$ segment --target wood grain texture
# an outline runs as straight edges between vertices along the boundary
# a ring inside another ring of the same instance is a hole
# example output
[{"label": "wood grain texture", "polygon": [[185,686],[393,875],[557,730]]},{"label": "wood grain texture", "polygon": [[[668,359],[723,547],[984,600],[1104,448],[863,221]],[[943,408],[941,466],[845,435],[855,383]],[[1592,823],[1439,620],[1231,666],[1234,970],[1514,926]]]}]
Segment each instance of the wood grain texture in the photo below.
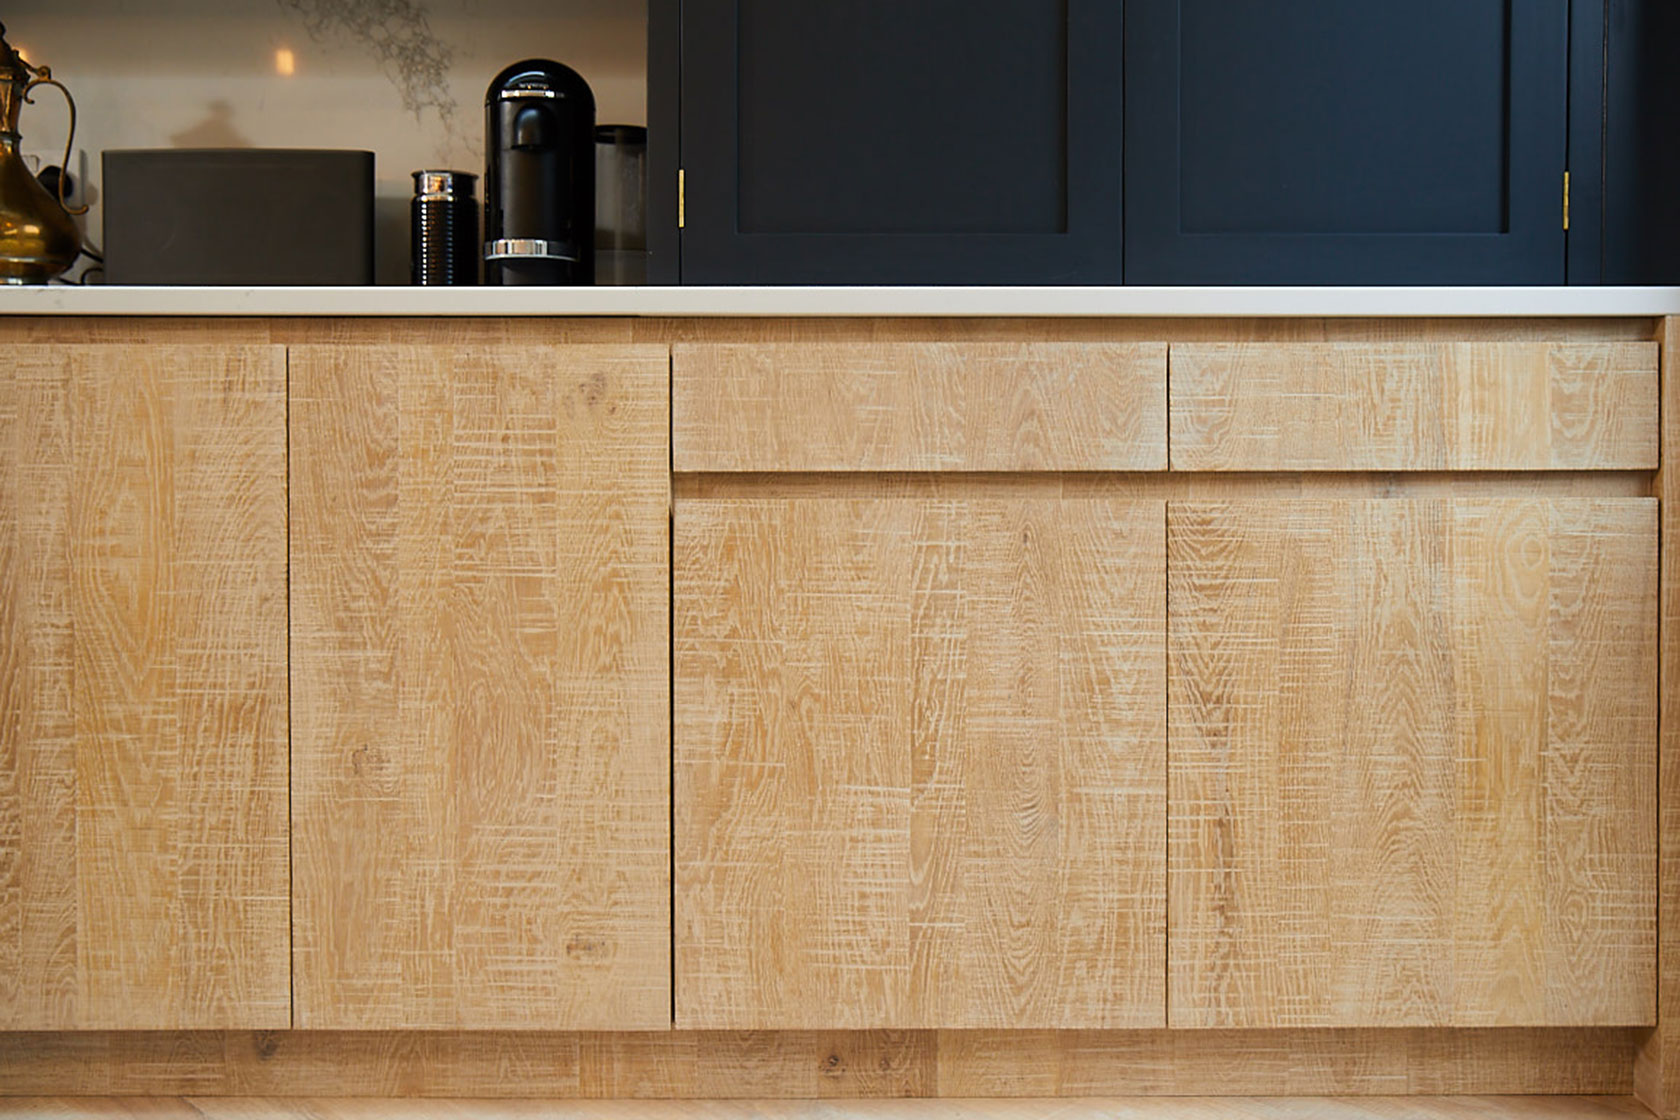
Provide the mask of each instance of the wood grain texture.
[{"label": "wood grain texture", "polygon": [[[1137,343],[1225,341],[1284,342],[1590,342],[1649,341],[1652,336],[1652,318],[1394,318],[1196,318],[1174,317],[1013,318],[853,317],[793,318],[754,317],[673,319],[648,317],[631,320],[634,341],[674,343],[1021,343],[1044,342],[1069,343],[1112,342]],[[574,330],[587,321],[568,320],[558,325]],[[277,320],[276,330],[297,329]],[[307,330],[308,321],[292,320]]]},{"label": "wood grain texture", "polygon": [[0,1028],[272,1027],[288,1025],[285,360],[274,347],[9,346],[0,365]]},{"label": "wood grain texture", "polygon": [[1164,343],[1072,344],[925,343],[793,345],[771,344],[674,345],[672,355],[674,465],[678,471],[827,470],[1157,470],[1166,467],[1166,347]]},{"label": "wood grain texture", "polygon": [[1631,1051],[1637,1033],[1629,1030],[1546,1029],[1345,1029],[1185,1030],[1114,1032],[941,1032],[938,1052],[940,1093],[955,1096],[1092,1096],[1126,1094],[1359,1094],[1622,1092],[1632,1079],[1624,1056]]},{"label": "wood grain texture", "polygon": [[962,500],[680,502],[675,516],[676,1018],[681,1027],[746,1029],[1161,1025],[1163,1021],[1164,507],[1159,503]]},{"label": "wood grain texture", "polygon": [[1680,318],[1668,318],[1659,325],[1663,393],[1662,465],[1653,484],[1661,509],[1660,681],[1661,685],[1659,788],[1660,822],[1659,926],[1660,930],[1657,1027],[1647,1037],[1638,1055],[1636,1078],[1638,1098],[1665,1120],[1680,1118]]},{"label": "wood grain texture", "polygon": [[1170,377],[1171,464],[1174,470],[1313,470],[1654,469],[1657,465],[1658,349],[1651,343],[1403,343],[1390,344],[1173,344]]},{"label": "wood grain texture", "polygon": [[1135,1094],[1381,1095],[1386,1094],[1625,1094],[1632,1090],[1632,1057],[1641,1032],[1626,1029],[1346,1030],[1206,1031],[669,1032],[594,1034],[535,1032],[88,1032],[0,1035],[0,1095],[123,1095],[636,1098],[1108,1097]]},{"label": "wood grain texture", "polygon": [[665,351],[631,347],[303,347],[292,349],[292,663],[295,691],[293,828],[296,1025],[309,1027],[654,1028],[669,1027],[668,434]]},{"label": "wood grain texture", "polygon": [[491,1099],[401,1100],[371,1098],[55,1097],[0,1099],[0,1116],[87,1120],[1391,1120],[1620,1120],[1651,1115],[1634,1098],[1625,1096],[1471,1097],[1411,1097],[1195,1097],[1153,1098],[889,1100],[866,1102],[747,1100],[619,1101],[570,1102],[561,1100],[501,1101]]},{"label": "wood grain texture", "polygon": [[958,498],[1099,499],[1137,501],[1276,501],[1303,498],[1415,499],[1598,498],[1650,497],[1652,482],[1651,472],[1613,471],[1540,472],[1110,472],[1074,474],[1047,472],[965,473],[918,472],[843,473],[720,473],[680,474],[673,476],[673,498]]},{"label": "wood grain texture", "polygon": [[1649,499],[1419,502],[1177,503],[1169,506],[1171,672],[1169,768],[1170,1024],[1184,1027],[1649,1024],[1654,1016],[1656,509]]},{"label": "wood grain texture", "polygon": [[16,343],[58,344],[95,342],[130,345],[159,343],[321,345],[502,345],[727,343],[1063,343],[1258,342],[1281,343],[1346,342],[1650,342],[1658,320],[1648,317],[1586,318],[1225,317],[1221,318],[1100,317],[1082,318],[1034,317],[745,317],[691,318],[641,317],[332,317],[6,316],[0,320],[0,339]]}]

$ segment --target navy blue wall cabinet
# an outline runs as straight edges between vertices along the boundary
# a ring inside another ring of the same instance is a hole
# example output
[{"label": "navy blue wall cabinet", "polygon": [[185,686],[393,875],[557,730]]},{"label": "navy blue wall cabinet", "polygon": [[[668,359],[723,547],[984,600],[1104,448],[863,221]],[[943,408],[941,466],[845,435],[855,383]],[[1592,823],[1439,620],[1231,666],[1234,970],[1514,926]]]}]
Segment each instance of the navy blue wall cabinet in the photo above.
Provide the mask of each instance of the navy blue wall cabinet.
[{"label": "navy blue wall cabinet", "polygon": [[[1680,47],[1680,3],[1675,0],[987,0],[856,0],[843,4],[753,0],[649,0],[650,281],[669,283],[1525,284],[1680,283],[1680,89],[1670,61]],[[1571,173],[1570,229],[1563,224],[1563,172]]]},{"label": "navy blue wall cabinet", "polygon": [[1672,0],[1572,0],[1570,153],[1573,213],[1569,237],[1570,283],[1680,284],[1680,87],[1674,60],[1680,45],[1680,4]]},{"label": "navy blue wall cabinet", "polygon": [[1562,284],[1566,268],[1562,201],[1568,130],[1569,0],[1414,0],[1408,3],[1358,3],[1347,0],[1127,0],[1125,281],[1136,284]]},{"label": "navy blue wall cabinet", "polygon": [[[792,283],[1111,284],[1120,282],[1122,79],[1122,4],[1109,0],[854,0],[843,3],[790,3],[786,0],[681,0],[679,106],[684,222],[677,243],[661,255],[656,235],[654,279],[704,284]],[[670,113],[670,92],[656,75],[650,90],[650,120]],[[674,5],[653,0],[650,47],[670,46],[659,25]]]}]

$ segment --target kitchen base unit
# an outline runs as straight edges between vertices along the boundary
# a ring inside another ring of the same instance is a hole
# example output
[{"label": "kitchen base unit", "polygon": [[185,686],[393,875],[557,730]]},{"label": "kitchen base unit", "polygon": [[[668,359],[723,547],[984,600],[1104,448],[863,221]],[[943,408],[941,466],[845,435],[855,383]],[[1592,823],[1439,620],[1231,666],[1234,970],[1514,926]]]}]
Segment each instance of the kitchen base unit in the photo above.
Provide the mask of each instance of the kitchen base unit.
[{"label": "kitchen base unit", "polygon": [[[1002,1118],[1051,1097],[1147,1118],[1171,1103],[1231,1116],[1680,1115],[1680,410],[1678,317],[1510,314],[1493,317],[424,317],[0,316],[0,1115],[120,1096],[265,1117],[329,1098],[503,1099],[663,1101],[659,1115],[803,1117],[820,1098],[934,1098],[890,1115],[936,1120],[965,1099]],[[323,1116],[380,1116],[367,1102],[307,1105]]]}]

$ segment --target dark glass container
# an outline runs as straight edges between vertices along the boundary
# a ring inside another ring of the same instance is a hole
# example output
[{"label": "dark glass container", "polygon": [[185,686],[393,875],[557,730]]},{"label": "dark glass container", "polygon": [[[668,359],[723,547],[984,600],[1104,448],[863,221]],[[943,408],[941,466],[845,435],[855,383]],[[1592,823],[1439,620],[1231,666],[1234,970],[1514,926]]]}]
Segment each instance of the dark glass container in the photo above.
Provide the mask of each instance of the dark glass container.
[{"label": "dark glass container", "polygon": [[596,283],[604,285],[637,285],[646,283],[646,177],[647,131],[641,126],[603,125],[596,128]]}]

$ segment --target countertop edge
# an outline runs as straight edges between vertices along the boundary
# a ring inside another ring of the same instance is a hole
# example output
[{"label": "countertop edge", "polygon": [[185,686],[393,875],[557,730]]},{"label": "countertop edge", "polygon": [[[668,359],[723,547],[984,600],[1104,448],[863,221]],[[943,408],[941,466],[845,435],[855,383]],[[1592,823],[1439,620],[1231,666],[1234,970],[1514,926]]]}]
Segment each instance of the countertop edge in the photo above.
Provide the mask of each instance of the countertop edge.
[{"label": "countertop edge", "polygon": [[1636,317],[1680,315],[1680,287],[700,287],[491,288],[487,287],[146,287],[53,285],[0,287],[0,316],[485,317],[1241,317]]}]

